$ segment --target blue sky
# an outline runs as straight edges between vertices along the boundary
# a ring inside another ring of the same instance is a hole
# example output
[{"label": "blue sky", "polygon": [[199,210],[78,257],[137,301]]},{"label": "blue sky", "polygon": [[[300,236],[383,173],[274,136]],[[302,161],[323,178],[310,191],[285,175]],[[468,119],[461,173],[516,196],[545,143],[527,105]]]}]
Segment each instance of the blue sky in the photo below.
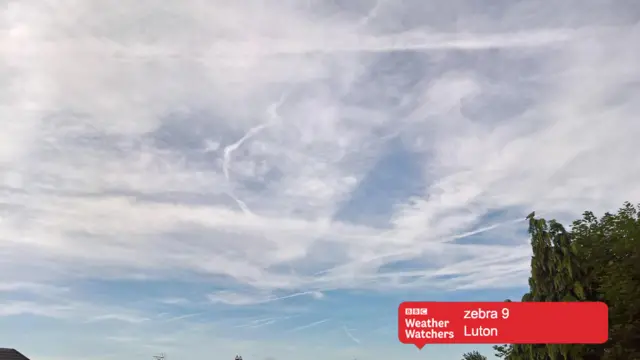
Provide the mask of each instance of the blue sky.
[{"label": "blue sky", "polygon": [[428,346],[421,351],[397,342],[395,312],[400,301],[504,300],[520,298],[528,282],[530,251],[523,218],[534,209],[540,215],[569,221],[588,209],[601,213],[640,198],[636,140],[640,137],[640,47],[640,6],[633,1],[492,1],[490,5],[466,0],[432,3],[417,0],[181,1],[159,3],[152,1],[21,1],[5,1],[0,10],[0,302],[0,347],[15,347],[35,360],[80,359],[141,359],[164,351],[172,359],[230,359],[238,353],[251,359],[459,359],[462,353],[476,349],[491,357],[490,346]]}]

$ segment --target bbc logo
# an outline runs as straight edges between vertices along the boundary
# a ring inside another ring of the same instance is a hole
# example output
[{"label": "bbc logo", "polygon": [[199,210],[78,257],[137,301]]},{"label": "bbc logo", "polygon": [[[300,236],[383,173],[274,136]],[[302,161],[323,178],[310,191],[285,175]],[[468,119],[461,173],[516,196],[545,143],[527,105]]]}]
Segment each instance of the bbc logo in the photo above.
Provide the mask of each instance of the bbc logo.
[{"label": "bbc logo", "polygon": [[427,315],[428,313],[428,308],[406,308],[405,311],[405,315]]}]

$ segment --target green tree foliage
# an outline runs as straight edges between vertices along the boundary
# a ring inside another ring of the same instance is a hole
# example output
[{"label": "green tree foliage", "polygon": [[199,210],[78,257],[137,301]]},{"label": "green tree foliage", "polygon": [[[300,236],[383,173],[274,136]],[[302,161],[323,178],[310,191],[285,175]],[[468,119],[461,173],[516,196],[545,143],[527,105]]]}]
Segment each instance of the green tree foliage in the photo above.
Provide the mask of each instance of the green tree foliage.
[{"label": "green tree foliage", "polygon": [[487,360],[487,357],[481,354],[477,351],[474,351],[470,352],[463,354],[462,360]]},{"label": "green tree foliage", "polygon": [[495,356],[499,358],[505,359],[509,359],[512,350],[512,346],[508,344],[504,344],[506,345],[499,345],[493,346],[493,348],[495,352]]},{"label": "green tree foliage", "polygon": [[593,300],[603,301],[609,305],[610,339],[608,343],[593,351],[602,354],[602,359],[636,360],[640,358],[640,205],[635,207],[628,202],[615,214],[606,213],[601,219],[597,219],[591,212],[586,212],[581,220],[574,222],[573,231],[575,238],[580,240],[576,247],[580,252],[589,277],[585,287],[594,289]]},{"label": "green tree foliage", "polygon": [[640,360],[640,206],[636,207],[627,202],[616,214],[607,213],[599,220],[590,212],[585,212],[582,219],[575,221],[570,231],[554,220],[535,219],[535,212],[528,216],[533,254],[531,261],[531,276],[529,280],[529,292],[522,297],[522,301],[604,301],[609,306],[610,340],[604,345],[536,345],[524,344],[493,346],[497,356],[507,360],[615,360]]}]

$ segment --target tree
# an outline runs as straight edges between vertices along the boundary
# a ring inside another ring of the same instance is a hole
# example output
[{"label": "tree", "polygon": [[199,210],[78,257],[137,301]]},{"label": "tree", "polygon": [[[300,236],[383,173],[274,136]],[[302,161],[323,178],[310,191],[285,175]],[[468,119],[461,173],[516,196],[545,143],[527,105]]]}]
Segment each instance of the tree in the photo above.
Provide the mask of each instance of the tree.
[{"label": "tree", "polygon": [[609,306],[610,340],[603,346],[593,347],[592,352],[604,359],[616,359],[623,360],[640,359],[640,244],[640,204],[636,207],[627,202],[616,214],[606,213],[601,219],[597,219],[591,212],[585,212],[583,218],[573,223],[573,235],[577,239],[575,248],[579,251],[588,275],[586,287],[594,290],[593,300],[604,301]]},{"label": "tree", "polygon": [[[533,301],[580,301],[587,300],[587,296],[582,285],[584,274],[577,251],[572,242],[572,236],[562,225],[554,220],[536,219],[534,212],[527,217],[529,221],[529,231],[533,255],[531,259],[531,276],[529,280],[529,292],[522,297],[522,302]],[[498,347],[493,348],[499,353],[497,355],[510,360],[530,360],[580,359],[586,348],[582,345],[549,345],[528,344]]]},{"label": "tree", "polygon": [[504,344],[506,345],[497,345],[493,346],[493,348],[495,352],[495,356],[499,358],[506,359],[510,359],[510,355],[512,350],[512,346],[508,344]]},{"label": "tree", "polygon": [[572,360],[640,360],[640,283],[640,206],[636,207],[626,202],[616,215],[607,213],[599,220],[590,212],[585,212],[583,218],[574,222],[571,231],[567,231],[562,225],[554,220],[536,219],[534,212],[528,216],[533,255],[531,261],[531,276],[529,280],[529,292],[523,295],[522,301],[604,301],[609,307],[610,340],[604,345],[517,345],[494,346],[496,355],[506,360],[553,360],[557,359]]},{"label": "tree", "polygon": [[462,360],[487,360],[487,357],[481,354],[477,351],[474,351],[463,354]]}]

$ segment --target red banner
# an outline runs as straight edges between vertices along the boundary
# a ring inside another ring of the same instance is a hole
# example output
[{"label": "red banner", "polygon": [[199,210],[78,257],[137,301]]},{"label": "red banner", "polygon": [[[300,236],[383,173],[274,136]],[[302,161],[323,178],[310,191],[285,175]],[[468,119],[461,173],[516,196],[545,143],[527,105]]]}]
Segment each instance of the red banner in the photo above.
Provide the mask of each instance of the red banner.
[{"label": "red banner", "polygon": [[405,302],[399,305],[398,316],[398,336],[401,343],[415,345],[420,349],[427,344],[594,344],[607,342],[608,336],[608,306],[601,302]]}]

